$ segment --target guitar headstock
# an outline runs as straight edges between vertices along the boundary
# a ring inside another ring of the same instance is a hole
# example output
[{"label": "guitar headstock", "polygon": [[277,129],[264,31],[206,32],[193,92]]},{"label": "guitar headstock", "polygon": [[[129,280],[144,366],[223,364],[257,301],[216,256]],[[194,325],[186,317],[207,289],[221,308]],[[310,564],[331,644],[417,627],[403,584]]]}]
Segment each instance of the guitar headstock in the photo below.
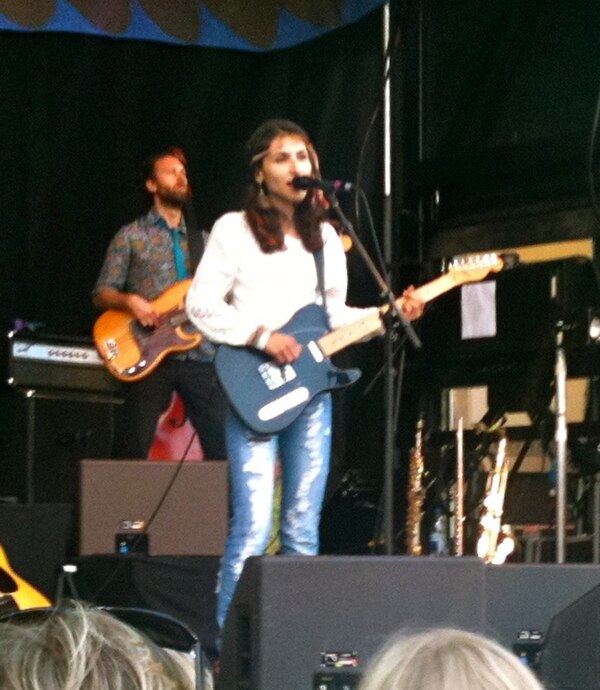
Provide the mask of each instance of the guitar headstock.
[{"label": "guitar headstock", "polygon": [[454,257],[449,264],[448,271],[456,285],[483,280],[491,273],[496,273],[514,264],[516,260],[508,260],[507,256],[494,253],[485,253],[481,254],[472,254]]}]

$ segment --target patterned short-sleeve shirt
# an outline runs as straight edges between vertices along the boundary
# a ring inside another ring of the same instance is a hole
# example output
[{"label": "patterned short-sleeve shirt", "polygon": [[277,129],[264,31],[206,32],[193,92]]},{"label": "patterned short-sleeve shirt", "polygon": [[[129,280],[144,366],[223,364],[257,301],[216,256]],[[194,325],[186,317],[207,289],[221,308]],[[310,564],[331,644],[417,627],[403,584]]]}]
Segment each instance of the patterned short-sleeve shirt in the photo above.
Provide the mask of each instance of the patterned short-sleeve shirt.
[{"label": "patterned short-sleeve shirt", "polygon": [[[174,254],[173,236],[166,222],[154,209],[147,214],[121,228],[114,237],[108,247],[105,260],[94,288],[94,294],[103,288],[112,288],[122,292],[136,293],[148,300],[152,301],[179,280],[175,263]],[[214,355],[214,346],[205,338],[198,348],[184,353],[172,354],[171,358],[210,361]],[[190,262],[188,238],[184,218],[177,230],[180,234],[180,243],[188,273],[190,273]]]},{"label": "patterned short-sleeve shirt", "polygon": [[[139,294],[149,300],[154,300],[169,287],[178,281],[178,277],[174,259],[173,237],[165,221],[154,209],[147,214],[121,228],[116,234],[109,245],[101,271],[93,292],[108,287],[119,291]],[[189,274],[190,264],[187,232],[183,218],[178,230],[181,236],[181,246]]]}]

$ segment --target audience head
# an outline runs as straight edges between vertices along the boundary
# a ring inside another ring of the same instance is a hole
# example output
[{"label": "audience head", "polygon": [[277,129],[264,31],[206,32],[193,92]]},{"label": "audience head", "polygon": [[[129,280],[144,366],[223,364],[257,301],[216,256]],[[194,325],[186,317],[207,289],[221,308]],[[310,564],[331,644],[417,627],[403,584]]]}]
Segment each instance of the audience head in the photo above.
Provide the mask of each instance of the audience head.
[{"label": "audience head", "polygon": [[480,635],[464,631],[442,628],[419,633],[396,636],[389,641],[370,663],[358,690],[541,690],[542,686],[531,671],[511,652],[496,642]]},{"label": "audience head", "polygon": [[10,617],[0,622],[0,687],[4,690],[194,690],[193,673],[185,669],[185,661],[155,644],[135,629],[123,623],[109,613],[77,602],[70,602],[57,609],[50,609],[38,615]]}]

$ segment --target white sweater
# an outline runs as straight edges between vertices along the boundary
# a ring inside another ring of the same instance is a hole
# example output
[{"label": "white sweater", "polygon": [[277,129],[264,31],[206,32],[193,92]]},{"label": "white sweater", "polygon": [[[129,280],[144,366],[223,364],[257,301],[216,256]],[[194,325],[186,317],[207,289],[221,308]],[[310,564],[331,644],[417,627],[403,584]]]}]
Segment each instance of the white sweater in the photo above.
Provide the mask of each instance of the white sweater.
[{"label": "white sweater", "polygon": [[[206,337],[214,342],[235,345],[245,345],[260,325],[271,331],[279,329],[302,307],[308,304],[321,302],[314,256],[304,248],[300,239],[285,235],[285,250],[264,254],[253,235],[243,212],[230,212],[218,219],[213,228],[186,299],[186,307],[189,318]],[[324,241],[324,282],[328,315],[332,328],[350,323],[375,310],[377,308],[361,309],[346,306],[347,276],[346,259],[341,242],[334,228],[328,223],[322,223],[322,230]]]}]

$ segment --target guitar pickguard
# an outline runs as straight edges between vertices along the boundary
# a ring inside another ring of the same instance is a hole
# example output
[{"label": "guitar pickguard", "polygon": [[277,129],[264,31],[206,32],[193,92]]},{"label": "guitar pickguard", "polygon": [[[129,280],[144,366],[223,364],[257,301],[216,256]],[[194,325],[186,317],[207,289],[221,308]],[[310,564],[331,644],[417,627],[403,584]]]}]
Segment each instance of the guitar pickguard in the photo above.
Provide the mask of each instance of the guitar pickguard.
[{"label": "guitar pickguard", "polygon": [[154,370],[166,356],[173,352],[183,352],[198,346],[203,337],[197,332],[189,332],[184,328],[188,322],[184,307],[184,300],[191,280],[187,279],[173,285],[152,302],[153,307],[160,316],[158,325],[154,328],[141,326],[128,311],[111,309],[103,313],[94,323],[94,340],[99,353],[111,374],[122,381],[131,382],[136,381],[146,376]]}]

